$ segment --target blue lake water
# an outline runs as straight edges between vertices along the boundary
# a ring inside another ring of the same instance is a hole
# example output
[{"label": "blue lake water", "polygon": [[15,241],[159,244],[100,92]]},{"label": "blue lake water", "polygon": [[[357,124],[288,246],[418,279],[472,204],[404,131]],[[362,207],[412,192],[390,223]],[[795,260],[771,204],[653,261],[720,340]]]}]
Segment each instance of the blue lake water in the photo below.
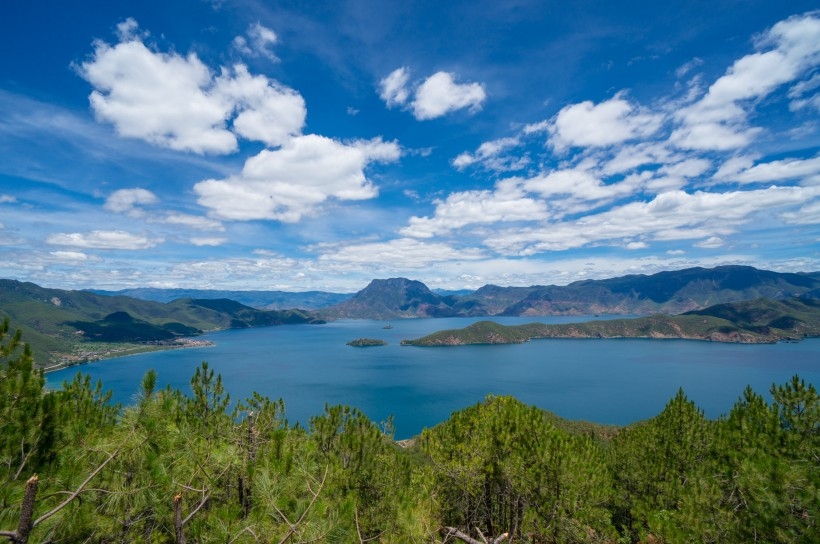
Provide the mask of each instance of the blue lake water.
[{"label": "blue lake water", "polygon": [[[771,383],[784,383],[796,373],[815,386],[820,385],[820,339],[770,345],[741,345],[679,340],[581,339],[535,340],[524,344],[428,348],[400,346],[400,340],[416,338],[438,330],[464,327],[479,319],[451,318],[392,321],[393,329],[383,329],[384,322],[364,320],[342,320],[323,325],[296,325],[224,331],[203,336],[216,346],[149,353],[103,361],[48,374],[48,385],[55,388],[81,370],[113,391],[114,401],[130,404],[147,369],[156,369],[159,383],[190,392],[190,378],[203,360],[222,376],[226,389],[233,400],[248,398],[254,390],[273,399],[284,398],[288,421],[306,424],[311,416],[321,414],[325,403],[354,405],[377,423],[393,415],[397,438],[407,438],[448,418],[452,412],[482,401],[488,394],[513,395],[522,401],[553,411],[562,417],[623,425],[657,415],[680,388],[712,419],[728,412],[747,384],[767,397]],[[578,317],[546,317],[542,318],[492,318],[504,324],[578,322]],[[354,348],[344,344],[359,337],[379,338],[389,343],[382,347]]]}]

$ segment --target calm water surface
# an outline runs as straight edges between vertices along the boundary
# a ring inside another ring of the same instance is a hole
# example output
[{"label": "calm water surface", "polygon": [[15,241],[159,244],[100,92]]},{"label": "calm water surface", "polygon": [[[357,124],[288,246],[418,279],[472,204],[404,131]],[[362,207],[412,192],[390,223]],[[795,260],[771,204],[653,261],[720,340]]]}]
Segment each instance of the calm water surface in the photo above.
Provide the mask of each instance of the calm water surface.
[{"label": "calm water surface", "polygon": [[[728,412],[747,384],[766,397],[771,383],[783,383],[796,373],[816,386],[820,384],[820,339],[770,345],[740,345],[678,340],[630,340],[568,339],[538,340],[516,345],[423,348],[398,345],[401,339],[416,338],[437,330],[465,327],[477,318],[394,320],[390,330],[383,329],[384,322],[364,320],[343,320],[324,325],[299,325],[224,331],[201,337],[217,343],[212,347],[156,352],[88,364],[79,368],[113,392],[115,402],[131,403],[144,373],[151,368],[158,372],[158,382],[189,392],[191,375],[203,360],[222,375],[226,390],[234,400],[248,398],[254,390],[273,399],[284,398],[288,421],[306,424],[310,416],[321,414],[325,403],[354,405],[378,423],[393,414],[397,438],[409,437],[448,418],[452,412],[480,401],[488,394],[509,395],[554,412],[563,417],[622,425],[656,415],[681,387],[712,419]],[[542,318],[492,318],[504,324],[578,322],[579,318],[546,317]],[[344,343],[359,337],[379,338],[389,343],[385,347],[351,348]],[[53,388],[75,375],[77,368],[48,374],[48,382]]]}]

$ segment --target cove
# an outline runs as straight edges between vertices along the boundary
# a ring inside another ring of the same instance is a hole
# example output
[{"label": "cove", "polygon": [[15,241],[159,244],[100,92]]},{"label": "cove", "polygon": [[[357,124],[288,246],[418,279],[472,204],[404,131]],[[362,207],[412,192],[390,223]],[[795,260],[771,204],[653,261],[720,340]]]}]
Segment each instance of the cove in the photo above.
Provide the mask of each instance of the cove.
[{"label": "cove", "polygon": [[[770,400],[768,390],[772,383],[784,383],[795,374],[816,385],[820,383],[820,339],[809,339],[796,343],[746,345],[680,340],[614,339],[564,339],[534,340],[524,344],[424,348],[398,345],[402,339],[416,338],[438,330],[464,327],[482,318],[443,318],[393,321],[389,330],[382,321],[342,320],[322,325],[296,325],[221,331],[200,337],[215,343],[212,347],[155,352],[96,362],[47,374],[48,387],[55,388],[78,372],[86,373],[112,391],[115,403],[131,404],[145,372],[152,368],[158,372],[158,386],[168,385],[189,393],[191,376],[203,360],[223,377],[225,389],[233,401],[247,398],[255,391],[273,399],[284,398],[288,422],[307,425],[311,416],[322,414],[325,404],[346,404],[358,408],[377,423],[393,415],[397,438],[408,438],[447,419],[452,412],[482,401],[488,394],[509,395],[567,418],[623,425],[657,415],[680,388],[712,419],[728,412],[747,384]],[[593,318],[566,317],[492,318],[502,324],[577,322]],[[388,345],[380,347],[354,348],[344,344],[359,337],[383,339]]]}]

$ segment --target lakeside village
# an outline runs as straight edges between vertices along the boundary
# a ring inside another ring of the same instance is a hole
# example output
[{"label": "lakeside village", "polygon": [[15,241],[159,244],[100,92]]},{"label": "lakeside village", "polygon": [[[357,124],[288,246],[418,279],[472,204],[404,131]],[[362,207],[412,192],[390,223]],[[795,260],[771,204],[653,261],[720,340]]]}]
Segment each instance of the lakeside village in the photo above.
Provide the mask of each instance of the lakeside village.
[{"label": "lakeside village", "polygon": [[167,340],[159,340],[136,343],[125,343],[103,342],[93,344],[84,342],[77,345],[72,353],[66,353],[54,354],[56,363],[43,368],[45,373],[101,360],[155,351],[175,349],[209,347],[215,344],[211,341],[188,337],[181,337]]}]

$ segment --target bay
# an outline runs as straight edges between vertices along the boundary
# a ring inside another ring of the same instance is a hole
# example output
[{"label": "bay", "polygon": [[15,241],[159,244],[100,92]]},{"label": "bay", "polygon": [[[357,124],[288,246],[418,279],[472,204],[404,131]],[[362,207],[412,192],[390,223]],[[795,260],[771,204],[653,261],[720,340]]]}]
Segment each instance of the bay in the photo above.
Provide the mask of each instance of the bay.
[{"label": "bay", "polygon": [[[191,375],[204,360],[223,378],[226,390],[234,401],[249,397],[255,391],[275,399],[284,398],[288,422],[307,425],[311,416],[322,414],[325,404],[346,404],[358,408],[376,423],[393,416],[397,438],[407,438],[448,418],[452,412],[482,401],[488,394],[509,395],[567,418],[623,425],[657,415],[680,388],[712,419],[728,412],[748,384],[767,398],[771,383],[784,383],[795,374],[816,385],[820,383],[820,338],[794,343],[746,345],[680,340],[606,339],[546,339],[511,345],[491,345],[432,348],[401,346],[400,340],[416,338],[438,330],[465,327],[479,318],[442,318],[393,321],[389,330],[382,321],[342,320],[322,325],[294,325],[222,331],[199,337],[216,343],[211,347],[161,351],[102,361],[47,374],[48,387],[57,387],[79,371],[86,373],[112,391],[115,403],[132,404],[143,374],[151,368],[158,372],[158,383],[189,392]],[[492,318],[502,324],[520,324],[532,322],[563,323],[608,317]],[[389,344],[381,347],[353,348],[344,344],[359,337],[378,338]]]}]

